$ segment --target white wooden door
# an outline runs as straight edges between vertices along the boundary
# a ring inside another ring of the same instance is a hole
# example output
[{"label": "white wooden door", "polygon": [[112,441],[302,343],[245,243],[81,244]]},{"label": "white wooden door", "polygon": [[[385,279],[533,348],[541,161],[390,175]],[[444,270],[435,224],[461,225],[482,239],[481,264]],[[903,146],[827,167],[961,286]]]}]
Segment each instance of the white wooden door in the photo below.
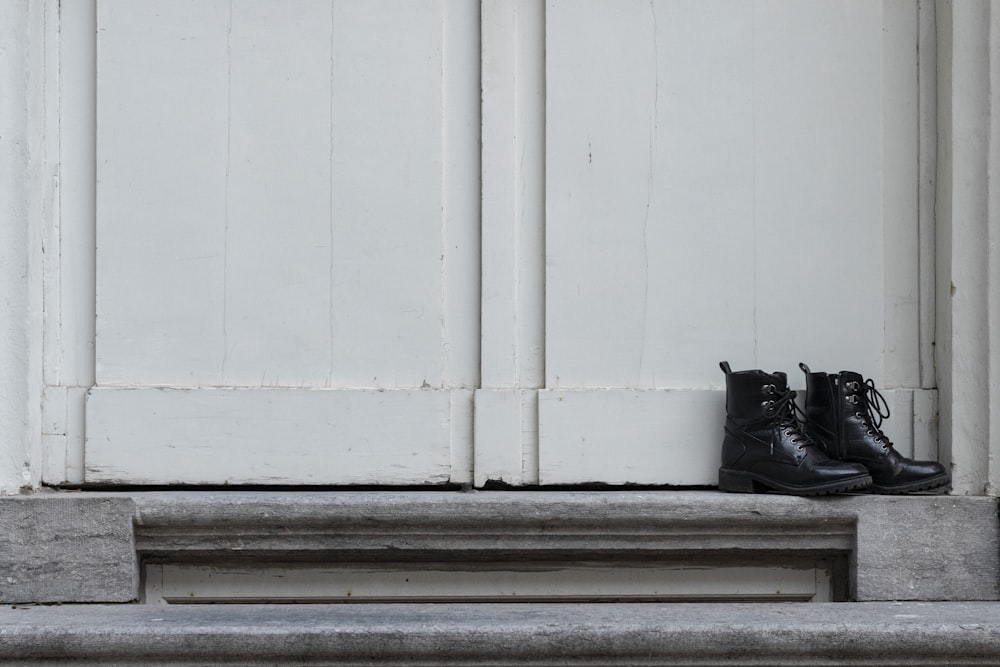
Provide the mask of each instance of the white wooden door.
[{"label": "white wooden door", "polygon": [[539,394],[539,480],[547,485],[586,482],[699,485],[716,483],[725,387],[718,363],[726,358],[735,369],[787,370],[792,386],[804,386],[799,360],[821,370],[855,369],[890,387],[897,414],[891,425],[904,452],[913,447],[914,422],[920,443],[932,441],[933,393],[921,390],[919,357],[917,181],[917,5],[912,2],[669,1],[623,2],[549,0],[546,18],[546,389]]},{"label": "white wooden door", "polygon": [[462,481],[470,475],[472,390],[478,382],[479,199],[478,156],[478,8],[469,3],[379,0],[100,0],[97,4],[97,282],[96,381],[87,400],[85,481],[99,483],[420,484]]},{"label": "white wooden door", "polygon": [[81,0],[60,9],[61,218],[56,279],[48,282],[46,481],[101,484],[580,484],[714,485],[724,407],[722,358],[739,368],[785,369],[800,388],[799,360],[823,370],[855,369],[885,387],[895,415],[887,426],[903,453],[936,456],[931,303],[932,227],[918,224],[921,125],[917,3],[910,0],[804,2],[773,0]]}]

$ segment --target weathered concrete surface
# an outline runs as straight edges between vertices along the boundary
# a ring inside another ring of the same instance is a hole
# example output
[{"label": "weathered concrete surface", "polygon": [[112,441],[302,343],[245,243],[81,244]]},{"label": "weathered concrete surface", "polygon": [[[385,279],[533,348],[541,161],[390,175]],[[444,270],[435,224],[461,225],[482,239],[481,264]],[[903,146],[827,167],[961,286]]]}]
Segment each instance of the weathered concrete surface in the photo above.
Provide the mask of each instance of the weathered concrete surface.
[{"label": "weathered concrete surface", "polygon": [[136,599],[139,571],[133,536],[134,503],[127,497],[91,497],[84,494],[0,497],[0,602],[124,602]]},{"label": "weathered concrete surface", "polygon": [[831,557],[843,561],[851,579],[844,588],[857,600],[1000,600],[1000,535],[996,498],[929,496],[886,497],[865,495],[818,498],[677,491],[525,492],[230,492],[54,493],[0,499],[0,602],[120,602],[138,597],[138,561],[147,556],[165,561],[220,562],[236,558],[268,563],[287,561],[472,560],[499,562],[510,559],[657,560],[772,562],[777,557]]},{"label": "weathered concrete surface", "polygon": [[856,600],[874,600],[1000,600],[1000,541],[996,499],[983,497],[934,496],[878,497],[845,499],[845,504],[857,513]]},{"label": "weathered concrete surface", "polygon": [[300,556],[404,559],[438,557],[498,558],[551,556],[599,558],[627,557],[694,558],[733,556],[749,561],[783,553],[842,554],[856,565],[851,590],[857,600],[1000,600],[1000,524],[994,497],[844,495],[818,498],[683,491],[568,492],[485,492],[463,493],[417,492],[273,493],[153,493],[136,495],[138,550],[171,559],[240,554],[261,558]]},{"label": "weathered concrete surface", "polygon": [[196,664],[391,665],[744,665],[996,665],[1000,651],[1000,603],[648,604],[240,605],[36,607],[0,609],[0,663],[58,664],[72,659],[75,664],[192,665]]},{"label": "weathered concrete surface", "polygon": [[743,496],[706,492],[659,492],[609,491],[605,492],[483,492],[461,493],[419,492],[261,493],[231,492],[173,494],[155,493],[133,495],[137,505],[137,546],[141,552],[173,557],[213,552],[261,554],[350,554],[368,558],[422,556],[449,553],[459,557],[493,557],[585,554],[593,557],[699,555],[739,552],[748,555],[789,550],[808,552],[847,551],[854,547],[855,511],[787,496]]}]

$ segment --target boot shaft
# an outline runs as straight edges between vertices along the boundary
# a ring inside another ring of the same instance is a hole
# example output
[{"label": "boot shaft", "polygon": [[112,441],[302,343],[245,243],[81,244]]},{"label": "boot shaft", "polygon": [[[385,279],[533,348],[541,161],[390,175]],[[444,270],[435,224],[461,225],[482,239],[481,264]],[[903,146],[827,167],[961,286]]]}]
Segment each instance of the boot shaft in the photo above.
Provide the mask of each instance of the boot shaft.
[{"label": "boot shaft", "polygon": [[732,371],[726,361],[719,364],[726,376],[726,408],[727,418],[737,425],[745,426],[773,418],[773,411],[769,412],[768,408],[774,400],[788,392],[787,377],[784,372],[769,373],[759,370]]},{"label": "boot shaft", "polygon": [[821,372],[813,372],[803,363],[798,364],[805,374],[806,384],[805,417],[807,433],[830,455],[839,458],[843,455],[840,443],[842,409],[840,375]]},{"label": "boot shaft", "polygon": [[[832,455],[843,456],[849,440],[857,439],[859,433],[877,429],[881,419],[874,425],[874,415],[889,416],[881,413],[880,405],[870,405],[870,400],[885,401],[870,382],[866,382],[861,374],[851,371],[842,371],[838,373],[812,372],[806,364],[799,363],[806,377],[805,418],[811,434],[820,438],[824,444],[834,443]],[[870,399],[869,394],[873,394],[878,398]]]}]

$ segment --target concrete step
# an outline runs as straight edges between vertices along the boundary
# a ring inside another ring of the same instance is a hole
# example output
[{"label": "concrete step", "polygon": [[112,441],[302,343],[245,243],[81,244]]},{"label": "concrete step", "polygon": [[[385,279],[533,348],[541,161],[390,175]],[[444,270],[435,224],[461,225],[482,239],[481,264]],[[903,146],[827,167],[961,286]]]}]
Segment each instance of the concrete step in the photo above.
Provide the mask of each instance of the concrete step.
[{"label": "concrete step", "polygon": [[489,665],[688,665],[702,667],[717,665],[892,665],[1000,665],[1000,602],[873,602],[815,604],[787,603],[751,604],[364,604],[342,605],[186,605],[164,606],[118,605],[10,606],[0,608],[0,664],[149,665]]},{"label": "concrete step", "polygon": [[265,566],[293,561],[318,563],[451,562],[489,565],[510,562],[587,562],[615,566],[628,562],[768,565],[793,559],[828,559],[841,567],[843,599],[862,601],[1000,600],[1000,527],[996,497],[836,495],[817,499],[775,495],[728,494],[709,491],[499,492],[260,492],[235,490],[222,492],[56,493],[0,498],[0,604],[37,603],[131,602],[140,599],[140,572],[149,563],[189,563],[224,566],[236,562]]}]

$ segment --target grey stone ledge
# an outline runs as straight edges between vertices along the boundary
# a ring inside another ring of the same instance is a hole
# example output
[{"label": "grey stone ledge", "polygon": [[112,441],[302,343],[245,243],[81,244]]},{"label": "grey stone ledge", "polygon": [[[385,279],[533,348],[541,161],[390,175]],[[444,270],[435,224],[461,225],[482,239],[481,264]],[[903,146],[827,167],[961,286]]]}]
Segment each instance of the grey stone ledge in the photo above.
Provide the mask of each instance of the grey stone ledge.
[{"label": "grey stone ledge", "polygon": [[668,665],[788,665],[831,666],[996,665],[1000,656],[1000,603],[673,604],[196,605],[163,607],[116,605],[0,608],[0,664],[182,665],[232,664],[253,665]]},{"label": "grey stone ledge", "polygon": [[85,494],[42,494],[34,496],[0,497],[0,602],[51,602],[74,601],[125,602],[136,598],[139,582],[139,572],[134,540],[134,504],[129,498],[120,496],[93,496]]},{"label": "grey stone ledge", "polygon": [[745,562],[795,555],[841,558],[847,565],[850,592],[856,600],[1000,600],[1000,529],[994,497],[845,495],[820,498],[731,494],[707,491],[504,491],[494,492],[388,491],[324,492],[310,491],[260,492],[235,490],[120,493],[40,493],[32,496],[0,498],[0,602],[120,602],[138,599],[138,571],[142,561],[191,562],[249,559],[259,562],[352,560],[371,561],[558,559],[614,560],[723,558]]},{"label": "grey stone ledge", "polygon": [[175,555],[219,549],[229,552],[298,553],[356,553],[368,558],[452,554],[456,557],[591,554],[599,555],[673,554],[745,551],[850,551],[854,545],[857,511],[835,503],[819,504],[785,496],[757,497],[704,492],[482,492],[460,493],[394,492],[296,493],[236,493],[206,494],[145,494],[134,497],[137,508],[136,546],[140,551]]},{"label": "grey stone ledge", "polygon": [[140,553],[168,558],[203,557],[213,554],[283,557],[390,559],[490,558],[736,557],[749,560],[783,554],[844,554],[853,577],[848,588],[856,600],[1000,600],[1000,531],[996,499],[984,497],[850,495],[810,498],[775,495],[748,495],[703,491],[665,491],[539,492],[446,492],[247,493],[145,494],[134,496],[137,508],[136,543]]}]

